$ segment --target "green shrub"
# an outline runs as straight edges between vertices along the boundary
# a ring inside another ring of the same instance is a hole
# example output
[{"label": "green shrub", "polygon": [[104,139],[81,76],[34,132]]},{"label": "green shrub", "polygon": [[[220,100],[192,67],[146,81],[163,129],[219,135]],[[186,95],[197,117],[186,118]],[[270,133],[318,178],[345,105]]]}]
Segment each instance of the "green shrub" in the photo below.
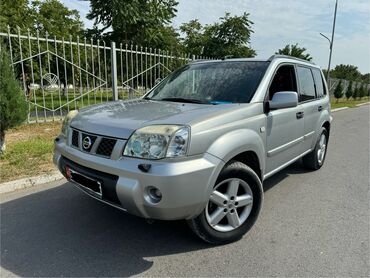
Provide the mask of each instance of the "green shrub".
[{"label": "green shrub", "polygon": [[340,80],[337,85],[334,91],[334,97],[337,99],[337,103],[339,99],[343,96],[343,92],[342,81]]},{"label": "green shrub", "polygon": [[350,81],[346,91],[345,94],[345,95],[347,99],[347,102],[351,96],[352,98],[353,90],[353,83],[354,82]]},{"label": "green shrub", "polygon": [[352,97],[355,101],[357,99],[358,95],[358,87],[356,84],[355,87],[353,91]]},{"label": "green shrub", "polygon": [[366,90],[364,85],[363,83],[359,89],[359,95],[358,95],[360,99],[360,100],[365,96],[366,92]]},{"label": "green shrub", "polygon": [[4,150],[5,146],[5,134],[6,130],[14,127],[24,122],[27,116],[27,103],[23,91],[22,91],[18,82],[15,78],[11,67],[10,60],[9,56],[4,46],[0,46],[0,114],[0,153]]}]

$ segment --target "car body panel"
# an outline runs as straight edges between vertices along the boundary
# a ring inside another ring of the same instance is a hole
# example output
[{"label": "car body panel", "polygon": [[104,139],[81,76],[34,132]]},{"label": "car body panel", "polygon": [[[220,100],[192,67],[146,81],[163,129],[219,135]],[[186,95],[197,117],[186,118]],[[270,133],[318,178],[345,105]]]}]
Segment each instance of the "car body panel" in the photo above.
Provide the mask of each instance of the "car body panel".
[{"label": "car body panel", "polygon": [[266,159],[266,172],[270,172],[279,167],[283,163],[291,160],[302,153],[303,136],[304,126],[304,118],[298,119],[296,115],[303,107],[297,106],[298,107],[284,109],[272,110],[267,115],[266,136],[267,134],[266,145],[267,154]]}]

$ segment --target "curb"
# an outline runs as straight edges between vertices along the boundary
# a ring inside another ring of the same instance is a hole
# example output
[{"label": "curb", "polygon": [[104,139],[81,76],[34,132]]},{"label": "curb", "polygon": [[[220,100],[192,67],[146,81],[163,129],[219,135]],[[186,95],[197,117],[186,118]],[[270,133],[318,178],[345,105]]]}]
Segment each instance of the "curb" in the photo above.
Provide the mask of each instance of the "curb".
[{"label": "curb", "polygon": [[335,112],[347,109],[350,107],[339,107],[341,108],[336,108],[331,110],[331,112]]},{"label": "curb", "polygon": [[370,102],[366,102],[366,103],[357,104],[356,107],[359,107],[365,105],[370,104]]},{"label": "curb", "polygon": [[60,173],[56,171],[54,171],[49,174],[45,174],[38,176],[20,179],[7,182],[3,183],[0,183],[0,194],[5,193],[13,192],[14,191],[24,189],[38,185],[44,184],[50,182],[60,180],[65,177]]}]

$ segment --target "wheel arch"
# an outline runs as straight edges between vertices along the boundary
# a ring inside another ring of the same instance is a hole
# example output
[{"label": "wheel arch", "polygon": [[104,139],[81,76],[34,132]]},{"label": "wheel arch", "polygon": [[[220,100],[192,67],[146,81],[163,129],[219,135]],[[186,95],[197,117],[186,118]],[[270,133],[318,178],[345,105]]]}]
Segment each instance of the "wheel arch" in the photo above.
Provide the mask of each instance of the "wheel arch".
[{"label": "wheel arch", "polygon": [[261,182],[263,178],[262,176],[262,172],[259,159],[257,155],[254,151],[249,150],[241,153],[232,158],[230,161],[238,161],[250,167],[257,175],[260,178]]},{"label": "wheel arch", "polygon": [[331,125],[329,121],[325,121],[322,125],[322,127],[323,127],[328,131],[328,135],[330,135],[330,131]]},{"label": "wheel arch", "polygon": [[330,132],[331,124],[330,115],[328,111],[324,111],[318,121],[317,124],[315,136],[313,141],[312,144],[311,148],[315,148],[314,147],[321,133],[321,129],[324,127],[328,131],[328,135],[330,136]]},{"label": "wheel arch", "polygon": [[253,169],[262,181],[263,174],[265,169],[265,162],[264,157],[265,153],[265,149],[263,140],[260,135],[256,132],[252,130],[248,129],[239,129],[225,134],[217,139],[209,148],[207,152],[223,160],[226,164],[233,160],[239,161],[247,165]]}]

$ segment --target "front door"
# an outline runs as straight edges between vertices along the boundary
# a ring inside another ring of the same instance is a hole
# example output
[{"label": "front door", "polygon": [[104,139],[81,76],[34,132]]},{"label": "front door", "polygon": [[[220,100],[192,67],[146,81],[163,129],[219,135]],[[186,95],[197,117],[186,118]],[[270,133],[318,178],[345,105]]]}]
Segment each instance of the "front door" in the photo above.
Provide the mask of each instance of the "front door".
[{"label": "front door", "polygon": [[[266,140],[267,144],[266,171],[266,177],[271,175],[302,154],[302,150],[304,129],[304,117],[302,105],[298,105],[297,107],[273,110],[270,111],[267,115]],[[269,89],[269,97],[271,101],[273,94],[282,91],[293,91],[297,92],[297,84],[294,66],[284,64],[278,68]]]}]

